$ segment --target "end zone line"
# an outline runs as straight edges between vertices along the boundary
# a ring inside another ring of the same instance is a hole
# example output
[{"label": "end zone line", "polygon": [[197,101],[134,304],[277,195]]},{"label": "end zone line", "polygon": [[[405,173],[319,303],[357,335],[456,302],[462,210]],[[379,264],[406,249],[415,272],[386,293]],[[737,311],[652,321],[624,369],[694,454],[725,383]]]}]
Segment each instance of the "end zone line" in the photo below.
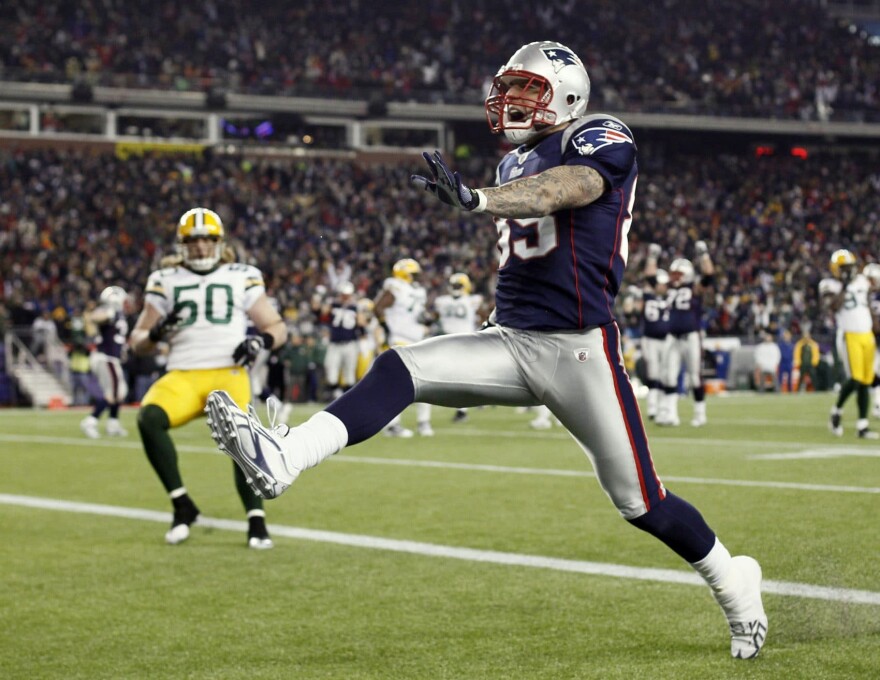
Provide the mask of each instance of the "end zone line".
[{"label": "end zone line", "polygon": [[[565,572],[706,587],[703,581],[696,573],[670,569],[648,568],[506,552],[483,550],[302,528],[270,524],[271,533],[275,536],[355,547],[508,566],[531,567]],[[63,512],[87,514],[164,523],[170,521],[171,513],[142,509],[6,494],[0,494],[0,504]],[[855,604],[880,605],[880,592],[842,588],[837,588],[781,581],[765,580],[762,589],[764,593]],[[247,530],[247,522],[212,518],[200,517],[198,525],[221,530],[243,532]]]}]

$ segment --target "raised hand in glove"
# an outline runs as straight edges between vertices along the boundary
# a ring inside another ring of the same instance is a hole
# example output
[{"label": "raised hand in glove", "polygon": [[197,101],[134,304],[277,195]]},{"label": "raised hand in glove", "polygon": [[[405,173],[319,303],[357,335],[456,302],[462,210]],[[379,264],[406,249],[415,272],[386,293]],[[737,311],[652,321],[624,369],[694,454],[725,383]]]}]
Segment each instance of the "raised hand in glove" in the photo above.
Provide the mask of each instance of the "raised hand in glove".
[{"label": "raised hand in glove", "polygon": [[662,252],[662,248],[659,244],[655,243],[651,243],[648,248],[648,257],[655,260],[659,258]]},{"label": "raised hand in glove", "polygon": [[183,305],[178,302],[167,315],[156,323],[149,331],[149,340],[156,344],[178,329],[182,322],[180,315]]},{"label": "raised hand in glove", "polygon": [[485,198],[480,190],[473,190],[463,184],[458,172],[452,172],[446,164],[438,150],[431,155],[426,152],[423,154],[433,178],[417,175],[411,175],[411,184],[435,195],[443,202],[456,208],[468,211],[481,210],[485,207]]},{"label": "raised hand in glove", "polygon": [[705,241],[701,240],[697,240],[695,244],[695,253],[698,258],[704,255],[708,254],[708,247]]},{"label": "raised hand in glove", "polygon": [[233,353],[232,357],[236,364],[243,366],[249,366],[253,364],[262,349],[271,349],[274,342],[273,336],[269,333],[261,333],[263,334],[249,336],[236,347]]}]

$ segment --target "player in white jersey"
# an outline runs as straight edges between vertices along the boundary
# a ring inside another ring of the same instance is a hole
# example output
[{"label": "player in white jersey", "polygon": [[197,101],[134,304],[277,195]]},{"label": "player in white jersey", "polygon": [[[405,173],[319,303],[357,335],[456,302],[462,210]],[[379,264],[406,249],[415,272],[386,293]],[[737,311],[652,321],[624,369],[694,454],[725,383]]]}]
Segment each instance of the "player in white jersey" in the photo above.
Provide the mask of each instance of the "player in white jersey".
[{"label": "player in white jersey", "polygon": [[[877,341],[880,334],[880,264],[876,263],[869,263],[865,265],[862,272],[867,278],[871,284],[870,301],[870,306],[874,322],[875,342]],[[874,368],[875,376],[872,384],[873,402],[873,416],[880,419],[880,344],[879,342],[875,354]]]},{"label": "player in white jersey", "polygon": [[836,402],[831,410],[829,426],[834,436],[843,436],[842,408],[850,395],[856,392],[858,407],[857,434],[859,438],[877,439],[880,435],[868,428],[868,415],[870,396],[870,388],[874,381],[876,345],[874,333],[874,321],[870,307],[870,296],[871,284],[866,276],[858,272],[856,257],[850,250],[840,249],[831,255],[830,268],[834,278],[824,279],[819,283],[820,296],[829,309],[834,312],[836,325],[836,348],[847,378],[840,391]]},{"label": "player in white jersey", "polygon": [[[457,333],[467,333],[477,331],[487,315],[483,313],[484,301],[483,296],[472,292],[473,286],[469,276],[461,272],[456,272],[449,277],[448,284],[448,293],[438,296],[433,303],[437,319],[438,330],[441,335]],[[458,408],[453,418],[453,422],[464,422],[467,418],[467,408]]]},{"label": "player in white jersey", "polygon": [[[426,337],[426,328],[423,322],[427,303],[427,291],[418,283],[422,270],[418,262],[410,258],[404,258],[393,264],[392,275],[384,281],[382,291],[375,301],[374,314],[386,328],[387,343],[390,348],[406,346],[420,341]],[[431,408],[429,404],[416,403],[418,431],[421,436],[434,436],[430,420]],[[402,427],[400,414],[383,429],[387,436],[411,437],[413,433],[407,428]]]},{"label": "player in white jersey", "polygon": [[[147,281],[144,307],[131,334],[130,343],[136,353],[152,352],[160,341],[168,344],[167,372],[152,385],[142,401],[138,417],[138,426],[147,456],[172,501],[174,514],[171,527],[164,538],[168,544],[179,544],[190,536],[190,525],[198,518],[199,510],[188,494],[181,477],[175,447],[168,430],[185,424],[201,414],[210,391],[222,388],[228,390],[241,408],[247,408],[251,399],[251,389],[246,366],[252,364],[261,351],[281,345],[286,339],[286,326],[267,296],[262,274],[255,266],[236,263],[233,251],[225,247],[223,226],[218,214],[203,208],[195,208],[182,215],[177,228],[179,263],[154,271]],[[266,527],[262,501],[249,487],[240,468],[234,467],[235,483],[248,517],[248,546],[257,549],[272,548],[272,543]],[[249,319],[258,334],[246,336]]]}]

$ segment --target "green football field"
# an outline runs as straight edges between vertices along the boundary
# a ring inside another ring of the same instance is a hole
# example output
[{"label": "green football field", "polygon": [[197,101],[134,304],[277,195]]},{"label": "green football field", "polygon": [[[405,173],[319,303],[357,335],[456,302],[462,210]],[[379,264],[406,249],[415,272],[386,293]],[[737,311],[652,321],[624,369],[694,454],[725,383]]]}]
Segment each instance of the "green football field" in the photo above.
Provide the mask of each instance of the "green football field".
[{"label": "green football field", "polygon": [[[232,462],[215,450],[203,419],[175,432],[184,480],[204,515],[187,543],[173,547],[163,544],[171,506],[142,452],[132,409],[123,412],[128,438],[87,440],[77,428],[84,411],[0,410],[0,520],[3,528],[0,549],[0,678],[499,678],[712,678],[880,678],[880,444],[855,438],[853,404],[847,405],[845,437],[832,438],[825,422],[832,395],[737,395],[709,398],[709,426],[690,428],[690,402],[682,401],[682,426],[671,430],[648,425],[656,467],[667,488],[696,505],[732,552],[752,554],[763,565],[770,632],[762,656],[752,661],[731,660],[724,616],[689,567],[659,542],[625,523],[599,488],[585,455],[560,428],[536,433],[527,426],[531,415],[504,408],[472,409],[468,423],[453,426],[449,409],[434,408],[435,438],[375,439],[344,451],[301,477],[282,498],[266,503],[275,550],[261,552],[246,550],[244,516],[232,482]],[[313,409],[297,408],[293,420],[303,420]],[[404,422],[414,427],[414,410],[408,410]]]}]

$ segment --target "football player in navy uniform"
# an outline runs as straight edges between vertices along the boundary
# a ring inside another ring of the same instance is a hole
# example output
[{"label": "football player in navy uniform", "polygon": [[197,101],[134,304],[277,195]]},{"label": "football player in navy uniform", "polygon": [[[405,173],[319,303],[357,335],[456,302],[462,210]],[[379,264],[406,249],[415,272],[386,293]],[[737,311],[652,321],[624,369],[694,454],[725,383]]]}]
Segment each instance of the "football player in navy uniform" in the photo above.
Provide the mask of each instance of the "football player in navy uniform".
[{"label": "football player in navy uniform", "polygon": [[655,266],[661,250],[660,244],[650,244],[646,264],[646,273],[649,269],[652,273],[644,276],[644,283],[637,299],[633,299],[624,308],[625,312],[631,305],[632,311],[639,312],[641,323],[641,352],[644,359],[646,372],[646,386],[649,390],[647,400],[647,413],[649,418],[653,420],[657,418],[664,391],[663,371],[666,364],[671,341],[669,334],[669,308],[667,294],[670,275],[664,270]]},{"label": "football player in navy uniform", "polygon": [[321,316],[327,319],[330,336],[324,363],[326,385],[336,399],[356,383],[356,373],[359,350],[358,340],[364,331],[364,324],[358,309],[354,284],[349,281],[344,281],[337,287],[337,295],[326,302]]},{"label": "football player in navy uniform", "polygon": [[109,411],[105,430],[108,436],[127,437],[127,432],[122,426],[119,420],[119,410],[128,393],[128,387],[122,368],[121,362],[128,333],[128,323],[124,314],[124,307],[127,296],[125,290],[118,286],[111,286],[104,289],[100,295],[99,304],[94,310],[88,313],[88,320],[97,325],[98,335],[95,349],[89,357],[90,369],[97,379],[101,390],[101,398],[95,400],[92,413],[80,422],[80,427],[84,434],[90,438],[100,438],[98,427],[99,419],[104,411]]},{"label": "football player in navy uniform", "polygon": [[[665,393],[658,411],[656,422],[661,425],[679,426],[680,422],[678,412],[678,382],[683,367],[685,372],[686,388],[690,386],[694,399],[694,411],[691,423],[693,427],[701,427],[707,423],[704,385],[702,379],[702,297],[707,287],[713,285],[714,267],[705,241],[698,241],[695,246],[696,260],[701,276],[697,279],[694,263],[684,258],[676,258],[669,266],[670,285],[667,294],[669,321],[668,331],[672,341],[665,355],[666,359],[662,379]],[[647,274],[651,263],[646,268]]]},{"label": "football player in navy uniform", "polygon": [[619,119],[603,113],[587,114],[590,82],[582,62],[571,50],[556,42],[536,42],[521,47],[495,77],[486,105],[490,126],[517,146],[499,162],[496,187],[473,189],[448,168],[440,153],[425,154],[429,173],[411,178],[413,185],[455,208],[494,215],[500,256],[493,325],[480,332],[439,336],[384,352],[359,384],[299,427],[265,428],[220,391],[208,399],[209,425],[219,446],[245,469],[255,488],[266,497],[280,496],[300,474],[343,448],[377,434],[388,421],[415,400],[456,408],[489,404],[519,406],[545,404],[577,440],[592,463],[601,486],[626,520],[660,539],[684,559],[705,579],[728,619],[733,657],[754,658],[764,641],[768,625],[760,594],[761,568],[751,556],[732,557],[695,508],[665,488],[655,470],[634,391],[624,367],[619,331],[612,312],[626,263],[637,176],[636,148],[630,129]]}]

